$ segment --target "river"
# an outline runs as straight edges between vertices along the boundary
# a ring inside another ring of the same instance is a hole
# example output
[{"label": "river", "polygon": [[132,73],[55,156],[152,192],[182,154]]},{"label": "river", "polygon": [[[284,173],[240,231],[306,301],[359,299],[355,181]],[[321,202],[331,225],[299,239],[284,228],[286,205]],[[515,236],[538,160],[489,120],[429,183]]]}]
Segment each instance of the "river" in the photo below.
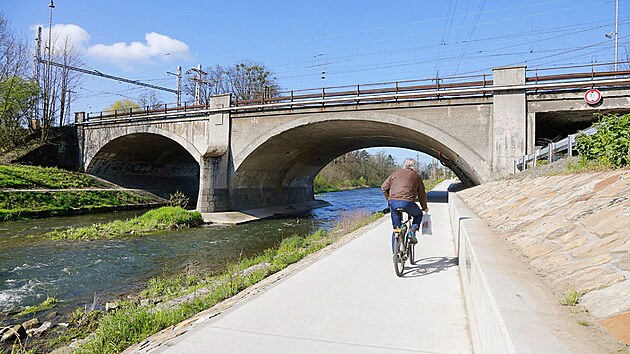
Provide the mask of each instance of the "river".
[{"label": "river", "polygon": [[145,287],[147,280],[156,276],[168,276],[221,271],[227,263],[256,254],[279,243],[283,238],[295,235],[305,235],[320,228],[329,229],[341,215],[352,210],[363,209],[370,212],[383,210],[386,204],[379,189],[369,188],[318,195],[317,199],[325,200],[332,205],[295,216],[265,220],[234,226],[209,225],[196,228],[163,232],[143,237],[128,237],[111,240],[73,241],[66,240],[56,241],[44,239],[41,234],[57,228],[85,226],[117,219],[124,219],[139,215],[142,211],[133,211],[8,222],[0,223],[0,313],[10,311],[40,303],[49,295],[61,301],[60,310],[72,310],[80,306],[89,305],[95,301],[102,304],[106,300],[134,292]]}]

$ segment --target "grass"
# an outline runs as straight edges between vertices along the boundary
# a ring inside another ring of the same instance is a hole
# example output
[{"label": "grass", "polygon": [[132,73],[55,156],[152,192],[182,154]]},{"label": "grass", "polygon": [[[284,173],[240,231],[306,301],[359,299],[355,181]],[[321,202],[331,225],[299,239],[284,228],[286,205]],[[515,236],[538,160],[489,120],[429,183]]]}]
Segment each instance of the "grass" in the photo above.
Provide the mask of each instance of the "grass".
[{"label": "grass", "polygon": [[0,195],[0,221],[60,215],[66,215],[99,210],[162,203],[158,199],[150,194],[116,190],[80,190],[86,188],[106,188],[111,187],[86,174],[68,171],[59,168],[15,165],[0,165],[0,189],[14,189],[15,191],[3,191]]},{"label": "grass", "polygon": [[579,320],[577,323],[582,326],[587,327],[591,326],[592,324],[588,321],[583,320]]},{"label": "grass", "polygon": [[79,210],[86,211],[105,208],[129,206],[130,205],[144,205],[157,202],[155,197],[145,194],[141,194],[132,192],[111,190],[107,191],[74,191],[47,191],[29,192],[25,191],[7,192],[0,194],[0,220],[12,220],[43,215],[48,216],[70,214]]},{"label": "grass", "polygon": [[561,298],[560,303],[564,306],[575,306],[579,301],[583,294],[583,293],[577,290],[573,287],[569,287],[564,293]]},{"label": "grass", "polygon": [[[138,301],[127,300],[119,303],[119,309],[100,318],[91,338],[78,349],[75,353],[120,353],[128,347],[169,326],[174,325],[232,296],[272,274],[329,245],[344,235],[383,216],[380,212],[365,218],[365,214],[358,213],[345,217],[362,221],[343,221],[330,231],[319,230],[305,237],[295,236],[283,240],[277,248],[267,249],[258,256],[242,260],[237,263],[229,264],[223,273],[217,275],[177,277],[169,279],[156,278],[149,280],[146,290],[140,293],[142,298],[152,298],[161,297],[163,301],[197,291],[202,288],[210,289],[206,294],[171,308],[159,310],[152,306],[141,306]],[[270,266],[244,275],[243,270],[260,263],[266,263]]]},{"label": "grass", "polygon": [[203,220],[199,212],[191,212],[179,207],[166,206],[157,209],[151,210],[138,217],[126,220],[118,220],[102,224],[94,224],[88,227],[74,228],[63,230],[57,230],[46,234],[45,236],[54,240],[70,239],[75,240],[84,240],[121,237],[131,235],[145,235],[156,231],[184,227],[196,226],[202,224]]},{"label": "grass", "polygon": [[567,162],[566,173],[580,173],[587,172],[606,171],[611,170],[615,168],[613,165],[601,160],[589,160],[582,158]]},{"label": "grass", "polygon": [[52,167],[27,166],[21,165],[0,165],[0,188],[7,189],[45,188],[54,189],[80,188],[99,187],[105,187],[103,183],[93,178],[86,174],[74,172]]},{"label": "grass", "polygon": [[52,297],[47,297],[46,301],[45,299],[41,304],[30,306],[26,308],[17,314],[17,316],[25,316],[30,314],[47,310],[54,308],[57,305],[58,301],[56,298]]}]

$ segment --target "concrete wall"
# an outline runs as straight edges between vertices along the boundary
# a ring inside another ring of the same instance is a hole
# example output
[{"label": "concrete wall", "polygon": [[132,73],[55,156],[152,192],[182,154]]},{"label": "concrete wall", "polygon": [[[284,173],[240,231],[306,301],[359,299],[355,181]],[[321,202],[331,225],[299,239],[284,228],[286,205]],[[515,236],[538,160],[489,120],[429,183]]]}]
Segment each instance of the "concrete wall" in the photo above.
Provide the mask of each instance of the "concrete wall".
[{"label": "concrete wall", "polygon": [[461,279],[471,331],[471,336],[475,353],[596,353],[602,351],[596,344],[587,339],[586,330],[577,323],[559,303],[552,293],[525,265],[518,254],[508,250],[507,246],[485,224],[455,193],[449,193],[449,209],[452,227],[455,234]]}]

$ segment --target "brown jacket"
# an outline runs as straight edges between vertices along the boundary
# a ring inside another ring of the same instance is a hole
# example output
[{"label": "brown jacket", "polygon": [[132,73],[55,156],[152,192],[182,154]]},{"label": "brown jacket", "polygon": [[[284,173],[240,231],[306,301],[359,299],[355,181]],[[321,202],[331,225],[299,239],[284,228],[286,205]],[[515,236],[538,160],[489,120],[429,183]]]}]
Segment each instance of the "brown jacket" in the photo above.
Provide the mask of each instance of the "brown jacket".
[{"label": "brown jacket", "polygon": [[427,208],[427,198],[424,184],[420,175],[411,169],[401,169],[393,172],[382,184],[381,189],[385,197],[388,201],[391,199],[415,202],[419,200],[423,210]]}]

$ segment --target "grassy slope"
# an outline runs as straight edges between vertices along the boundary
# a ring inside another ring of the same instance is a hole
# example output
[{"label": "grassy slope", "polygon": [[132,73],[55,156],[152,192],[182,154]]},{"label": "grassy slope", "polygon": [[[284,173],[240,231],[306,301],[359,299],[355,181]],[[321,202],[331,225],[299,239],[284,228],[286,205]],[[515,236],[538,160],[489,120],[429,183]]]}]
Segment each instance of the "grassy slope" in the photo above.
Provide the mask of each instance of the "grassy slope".
[{"label": "grassy slope", "polygon": [[[19,191],[4,191],[0,195],[0,220],[11,220],[23,218],[70,214],[82,211],[122,207],[133,205],[143,205],[159,203],[157,199],[151,195],[127,191],[111,190],[81,190],[89,188],[107,188],[111,186],[86,174],[68,171],[56,168],[48,168],[33,166],[11,165],[0,165],[0,189],[11,189]],[[58,189],[70,189],[66,191],[58,191]]]}]

